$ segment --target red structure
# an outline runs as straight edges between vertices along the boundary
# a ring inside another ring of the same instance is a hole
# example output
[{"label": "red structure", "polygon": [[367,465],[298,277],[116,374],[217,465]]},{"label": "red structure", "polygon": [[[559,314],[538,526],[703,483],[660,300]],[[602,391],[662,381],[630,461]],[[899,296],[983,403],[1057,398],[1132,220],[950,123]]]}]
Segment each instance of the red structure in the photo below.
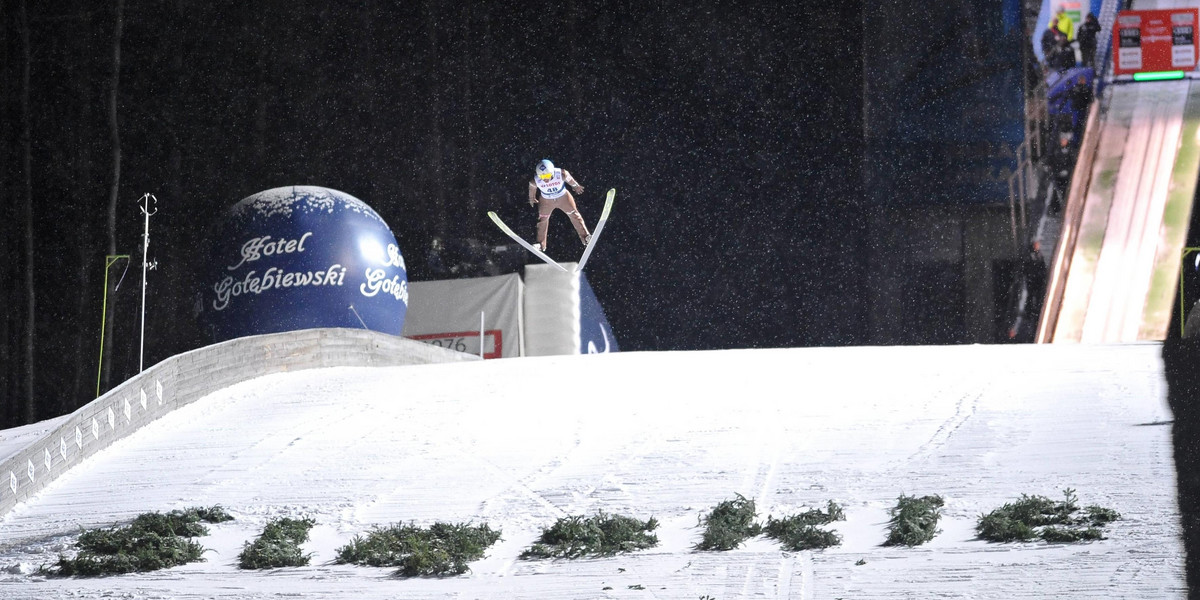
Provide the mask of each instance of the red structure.
[{"label": "red structure", "polygon": [[1183,8],[1178,9],[1121,11],[1117,17],[1113,39],[1114,75],[1167,71],[1192,71],[1197,65],[1196,27],[1200,18],[1200,8]]}]

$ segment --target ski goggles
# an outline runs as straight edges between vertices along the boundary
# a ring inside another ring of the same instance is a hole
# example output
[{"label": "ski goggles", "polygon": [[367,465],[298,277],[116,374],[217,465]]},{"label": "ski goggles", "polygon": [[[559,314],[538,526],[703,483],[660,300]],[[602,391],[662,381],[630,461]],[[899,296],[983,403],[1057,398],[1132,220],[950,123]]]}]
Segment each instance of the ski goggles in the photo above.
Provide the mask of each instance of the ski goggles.
[{"label": "ski goggles", "polygon": [[550,180],[553,176],[554,175],[550,172],[544,172],[538,174],[538,178],[544,180]]}]

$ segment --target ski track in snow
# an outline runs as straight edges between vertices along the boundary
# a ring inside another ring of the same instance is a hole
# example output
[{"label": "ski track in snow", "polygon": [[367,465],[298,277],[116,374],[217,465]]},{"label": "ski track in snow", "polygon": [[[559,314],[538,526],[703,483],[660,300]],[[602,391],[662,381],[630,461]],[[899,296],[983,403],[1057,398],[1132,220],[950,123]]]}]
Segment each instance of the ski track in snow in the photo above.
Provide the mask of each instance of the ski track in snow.
[{"label": "ski track in snow", "polygon": [[[0,597],[7,598],[402,598],[713,598],[879,599],[896,597],[1002,599],[1017,597],[1160,599],[1186,597],[1169,423],[1157,344],[1119,346],[999,346],[807,349],[642,353],[506,360],[412,367],[323,369],[267,376],[223,390],[162,418],[79,465],[0,521]],[[30,572],[69,550],[79,529],[126,523],[139,513],[216,504],[226,507],[238,520],[210,527],[207,561],[159,572],[98,579],[46,579]],[[503,539],[464,577],[400,580],[388,570],[333,564],[337,548],[375,526],[407,522],[484,522],[503,531]],[[1108,540],[1082,544],[989,544],[973,537],[976,517],[1026,493],[1059,499],[1064,488],[1075,488],[1081,503],[1113,507],[1125,517],[1107,528]],[[838,501],[848,518],[829,526],[843,536],[842,545],[822,551],[786,552],[760,537],[731,552],[694,552],[701,516],[736,493],[755,500],[762,521]],[[659,519],[659,547],[629,555],[573,561],[523,561],[516,558],[556,518],[600,512]],[[305,550],[314,553],[311,567],[260,572],[238,571],[235,556],[271,517],[310,516],[319,521]],[[940,494],[946,501],[938,537],[918,548],[883,548],[889,509],[900,495]],[[29,439],[31,429],[22,428],[13,439]]]}]

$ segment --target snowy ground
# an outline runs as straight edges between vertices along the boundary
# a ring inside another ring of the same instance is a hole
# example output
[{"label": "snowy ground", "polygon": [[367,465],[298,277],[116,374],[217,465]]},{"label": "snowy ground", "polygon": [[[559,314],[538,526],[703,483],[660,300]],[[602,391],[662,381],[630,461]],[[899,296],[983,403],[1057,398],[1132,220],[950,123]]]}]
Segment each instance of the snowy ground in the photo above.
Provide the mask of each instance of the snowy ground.
[{"label": "snowy ground", "polygon": [[[0,522],[0,598],[689,598],[893,599],[898,598],[1184,598],[1183,565],[1169,426],[1158,344],[1116,346],[982,346],[629,353],[390,368],[335,368],[267,376],[215,393],[146,427],[83,463]],[[238,518],[199,540],[210,550],[207,561],[156,573],[94,579],[45,579],[32,571],[68,549],[79,529],[125,523],[139,513],[220,504]],[[505,537],[466,576],[444,579],[398,579],[387,569],[334,565],[335,550],[373,524],[485,521]],[[846,507],[847,520],[833,526],[845,539],[840,547],[793,554],[762,538],[728,553],[694,552],[700,515],[737,493],[755,500],[764,519],[835,501]],[[993,544],[974,539],[976,517],[1026,493],[1058,498],[1067,486],[1076,489],[1081,503],[1116,508],[1125,518],[1109,526],[1108,540],[1080,544]],[[661,521],[659,548],[612,558],[572,561],[520,561],[516,556],[557,517],[602,511]],[[270,517],[314,516],[312,567],[259,572],[239,571],[235,556]],[[889,509],[900,495],[940,494],[946,501],[940,535],[924,547],[882,548]],[[0,433],[0,450],[31,434],[24,428]]]}]

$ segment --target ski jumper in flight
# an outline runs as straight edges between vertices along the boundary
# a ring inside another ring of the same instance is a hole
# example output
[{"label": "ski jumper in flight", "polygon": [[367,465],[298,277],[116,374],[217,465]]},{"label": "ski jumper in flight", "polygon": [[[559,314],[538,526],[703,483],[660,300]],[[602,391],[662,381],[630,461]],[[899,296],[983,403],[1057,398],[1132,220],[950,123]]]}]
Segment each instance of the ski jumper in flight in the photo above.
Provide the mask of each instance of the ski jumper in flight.
[{"label": "ski jumper in flight", "polygon": [[537,245],[541,251],[546,251],[549,219],[555,209],[561,210],[568,215],[582,243],[586,246],[591,236],[583,219],[579,213],[573,195],[567,190],[568,186],[577,194],[583,194],[584,188],[564,169],[556,168],[550,160],[541,160],[535,168],[535,177],[529,183],[529,205],[538,207],[539,213],[537,227]]}]

